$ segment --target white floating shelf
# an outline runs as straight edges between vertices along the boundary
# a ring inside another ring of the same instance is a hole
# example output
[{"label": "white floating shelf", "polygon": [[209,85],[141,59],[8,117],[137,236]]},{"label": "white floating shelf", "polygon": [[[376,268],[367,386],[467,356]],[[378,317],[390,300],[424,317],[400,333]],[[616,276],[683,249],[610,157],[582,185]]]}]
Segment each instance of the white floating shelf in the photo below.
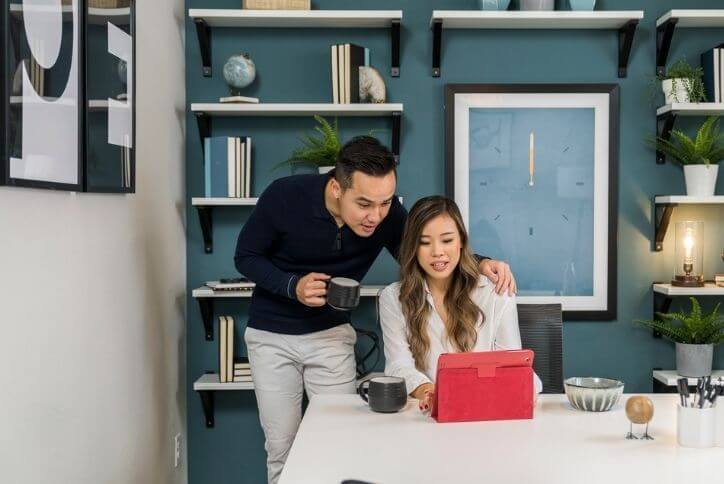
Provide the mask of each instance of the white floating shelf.
[{"label": "white floating shelf", "polygon": [[466,29],[619,29],[631,21],[637,21],[644,18],[644,10],[630,11],[518,11],[434,10],[431,17],[430,26],[441,20],[443,28]]},{"label": "white floating shelf", "polygon": [[270,103],[248,104],[202,103],[191,103],[191,111],[216,116],[311,116],[315,115],[330,116],[380,116],[398,114],[403,112],[403,104],[342,104],[320,103]]},{"label": "white floating shelf", "polygon": [[309,10],[305,11],[295,10],[257,10],[235,9],[189,9],[189,17],[193,20],[204,20],[209,27],[227,27],[304,28],[383,28],[388,27],[395,21],[401,21],[403,14],[402,10]]},{"label": "white floating shelf", "polygon": [[[215,291],[205,285],[201,287],[193,290],[191,295],[195,298],[251,298],[253,290],[237,291],[224,291],[226,290]],[[361,297],[374,297],[378,296],[379,292],[387,286],[383,285],[362,285],[360,292]]]},{"label": "white floating shelf", "polygon": [[724,103],[676,103],[663,106],[657,109],[657,116],[659,116],[671,113],[681,116],[714,116],[724,114]]},{"label": "white floating shelf", "polygon": [[[667,386],[676,386],[678,378],[682,377],[674,370],[653,370],[653,378]],[[712,380],[716,380],[719,378],[724,378],[724,370],[714,370],[711,376]],[[697,381],[697,378],[688,378],[688,384],[691,386],[696,385]]]},{"label": "white floating shelf", "polygon": [[194,197],[192,200],[192,206],[253,206],[257,204],[258,198],[212,198]]},{"label": "white floating shelf", "polygon": [[716,196],[707,197],[685,196],[655,196],[655,204],[696,204],[711,205],[724,204],[724,195],[720,195]]},{"label": "white floating shelf", "polygon": [[194,382],[193,387],[194,391],[221,391],[232,390],[230,391],[239,390],[254,390],[254,386],[253,382],[237,382],[221,383],[218,374],[204,374]]},{"label": "white floating shelf", "polygon": [[653,292],[669,296],[724,296],[724,287],[720,287],[713,283],[705,283],[705,287],[678,287],[671,284],[653,284]]},{"label": "white floating shelf", "polygon": [[677,21],[676,27],[691,28],[711,28],[724,27],[724,10],[718,9],[678,9],[671,10],[657,19],[657,28],[673,18]]}]

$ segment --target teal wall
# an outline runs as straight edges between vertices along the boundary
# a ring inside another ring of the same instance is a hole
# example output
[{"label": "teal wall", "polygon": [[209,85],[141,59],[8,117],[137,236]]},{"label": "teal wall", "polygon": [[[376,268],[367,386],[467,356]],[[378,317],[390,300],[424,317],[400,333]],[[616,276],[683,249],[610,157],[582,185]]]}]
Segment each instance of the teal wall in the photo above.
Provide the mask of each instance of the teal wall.
[{"label": "teal wall", "polygon": [[[623,379],[629,392],[651,392],[651,367],[674,367],[673,346],[630,324],[633,319],[650,317],[652,304],[651,281],[670,279],[673,268],[672,230],[661,254],[650,251],[652,229],[650,200],[654,194],[684,194],[683,174],[678,166],[655,164],[654,155],[642,140],[654,133],[656,107],[649,101],[648,86],[655,71],[655,19],[670,8],[722,8],[721,0],[599,0],[599,9],[644,9],[646,16],[636,37],[627,79],[616,78],[617,36],[609,31],[444,31],[442,78],[431,78],[431,35],[428,26],[432,9],[472,9],[477,0],[313,0],[315,8],[338,9],[403,9],[401,78],[389,78],[389,34],[387,30],[217,29],[213,31],[213,78],[202,78],[199,50],[193,23],[186,21],[187,102],[212,102],[227,92],[221,73],[224,60],[233,53],[248,52],[256,62],[259,77],[245,92],[266,102],[329,102],[329,44],[354,42],[371,48],[373,65],[385,75],[389,101],[405,103],[398,188],[408,207],[419,197],[444,191],[444,144],[443,91],[445,83],[618,83],[621,88],[621,102],[618,261],[618,318],[616,322],[566,323],[564,329],[565,375],[605,375]],[[188,271],[187,386],[189,454],[189,480],[190,484],[256,482],[265,481],[265,456],[254,396],[251,392],[216,393],[216,428],[206,430],[199,398],[192,390],[193,381],[206,370],[215,370],[218,340],[205,342],[198,305],[189,292],[207,280],[234,275],[233,252],[237,233],[251,210],[247,208],[216,209],[214,217],[214,254],[204,254],[198,219],[189,199],[203,195],[202,152],[193,115],[187,112],[187,168]],[[297,136],[313,127],[312,120],[297,118],[215,118],[212,132],[216,135],[251,135],[255,146],[254,192],[257,196],[272,179],[290,174],[287,168],[272,172],[270,167],[286,157],[298,143]],[[675,220],[690,216],[707,222],[706,277],[724,270],[719,254],[724,246],[724,210],[718,207],[677,209]],[[724,40],[724,30],[677,30],[670,59],[683,57],[698,64],[699,54]],[[388,119],[339,119],[345,137],[376,129],[379,137],[389,143],[391,125]],[[395,280],[397,265],[385,254],[377,261],[366,282],[382,284]],[[230,314],[243,324],[248,308],[247,299],[216,304],[216,314]],[[355,325],[375,328],[374,304],[367,300],[354,316]],[[197,8],[238,8],[242,0],[187,0],[187,6]],[[724,349],[716,355],[717,367],[724,368]],[[719,178],[718,193],[724,193],[724,174]],[[678,124],[690,129],[695,121]],[[244,343],[238,334],[237,348]]]}]

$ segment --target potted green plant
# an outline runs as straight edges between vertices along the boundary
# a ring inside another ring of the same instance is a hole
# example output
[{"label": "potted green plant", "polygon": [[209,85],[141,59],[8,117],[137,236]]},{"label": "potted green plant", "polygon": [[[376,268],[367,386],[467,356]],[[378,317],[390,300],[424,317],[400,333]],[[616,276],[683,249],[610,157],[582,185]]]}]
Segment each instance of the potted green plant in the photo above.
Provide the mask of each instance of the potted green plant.
[{"label": "potted green plant", "polygon": [[687,196],[710,196],[714,195],[718,171],[718,163],[724,159],[724,136],[720,132],[719,117],[709,117],[698,130],[695,140],[678,130],[672,130],[670,139],[657,137],[655,143],[657,150],[669,156],[684,167],[684,172]]},{"label": "potted green plant", "polygon": [[640,320],[636,322],[652,329],[676,344],[676,368],[679,375],[690,377],[698,377],[710,375],[712,370],[713,352],[714,346],[724,342],[724,319],[718,313],[721,304],[717,304],[710,314],[704,314],[696,298],[691,297],[692,308],[690,313],[679,312],[673,313],[655,313],[658,317],[653,320]]},{"label": "potted green plant", "polygon": [[339,136],[338,124],[336,118],[332,126],[323,116],[315,115],[314,118],[318,124],[314,129],[318,137],[311,134],[302,135],[301,140],[303,146],[295,150],[288,159],[278,164],[277,167],[283,165],[313,165],[317,167],[320,173],[325,173],[333,169],[337,159],[338,154],[341,148],[341,142]]},{"label": "potted green plant", "polygon": [[683,103],[698,103],[706,101],[706,93],[703,81],[703,70],[701,67],[695,68],[688,64],[684,59],[680,59],[669,68],[665,75],[659,77],[664,95],[666,104]]}]

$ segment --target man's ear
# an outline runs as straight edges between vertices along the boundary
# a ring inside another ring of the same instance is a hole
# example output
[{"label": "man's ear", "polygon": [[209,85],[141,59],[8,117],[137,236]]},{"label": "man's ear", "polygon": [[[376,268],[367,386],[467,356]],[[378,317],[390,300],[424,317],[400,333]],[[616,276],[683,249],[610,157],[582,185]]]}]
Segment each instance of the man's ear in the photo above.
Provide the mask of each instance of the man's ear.
[{"label": "man's ear", "polygon": [[337,178],[332,178],[330,183],[332,188],[333,194],[336,199],[340,199],[343,191],[341,186],[337,180],[335,179]]}]

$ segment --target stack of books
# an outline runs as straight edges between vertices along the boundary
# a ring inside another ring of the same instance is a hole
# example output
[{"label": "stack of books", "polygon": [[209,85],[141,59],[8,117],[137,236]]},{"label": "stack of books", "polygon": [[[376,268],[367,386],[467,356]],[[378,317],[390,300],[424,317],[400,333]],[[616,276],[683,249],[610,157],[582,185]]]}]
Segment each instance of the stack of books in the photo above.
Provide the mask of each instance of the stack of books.
[{"label": "stack of books", "polygon": [[719,103],[724,102],[724,44],[721,45],[706,52],[701,55],[701,64],[704,71],[703,80],[708,102]]},{"label": "stack of books", "polygon": [[252,143],[250,137],[208,137],[204,139],[205,198],[227,197],[236,198],[251,197],[251,170],[252,160],[251,153]]},{"label": "stack of books", "polygon": [[247,357],[239,357],[234,359],[233,376],[233,382],[251,382],[253,381],[251,373],[251,369],[249,361]]},{"label": "stack of books", "polygon": [[717,286],[720,287],[724,287],[724,274],[716,274],[715,277],[714,281]]},{"label": "stack of books", "polygon": [[369,49],[353,44],[339,44],[331,46],[331,71],[332,93],[332,100],[334,104],[340,104],[359,103],[359,66],[369,66]]},{"label": "stack of books", "polygon": [[233,382],[234,340],[234,319],[230,316],[219,316],[219,379],[220,383],[226,383]]}]

